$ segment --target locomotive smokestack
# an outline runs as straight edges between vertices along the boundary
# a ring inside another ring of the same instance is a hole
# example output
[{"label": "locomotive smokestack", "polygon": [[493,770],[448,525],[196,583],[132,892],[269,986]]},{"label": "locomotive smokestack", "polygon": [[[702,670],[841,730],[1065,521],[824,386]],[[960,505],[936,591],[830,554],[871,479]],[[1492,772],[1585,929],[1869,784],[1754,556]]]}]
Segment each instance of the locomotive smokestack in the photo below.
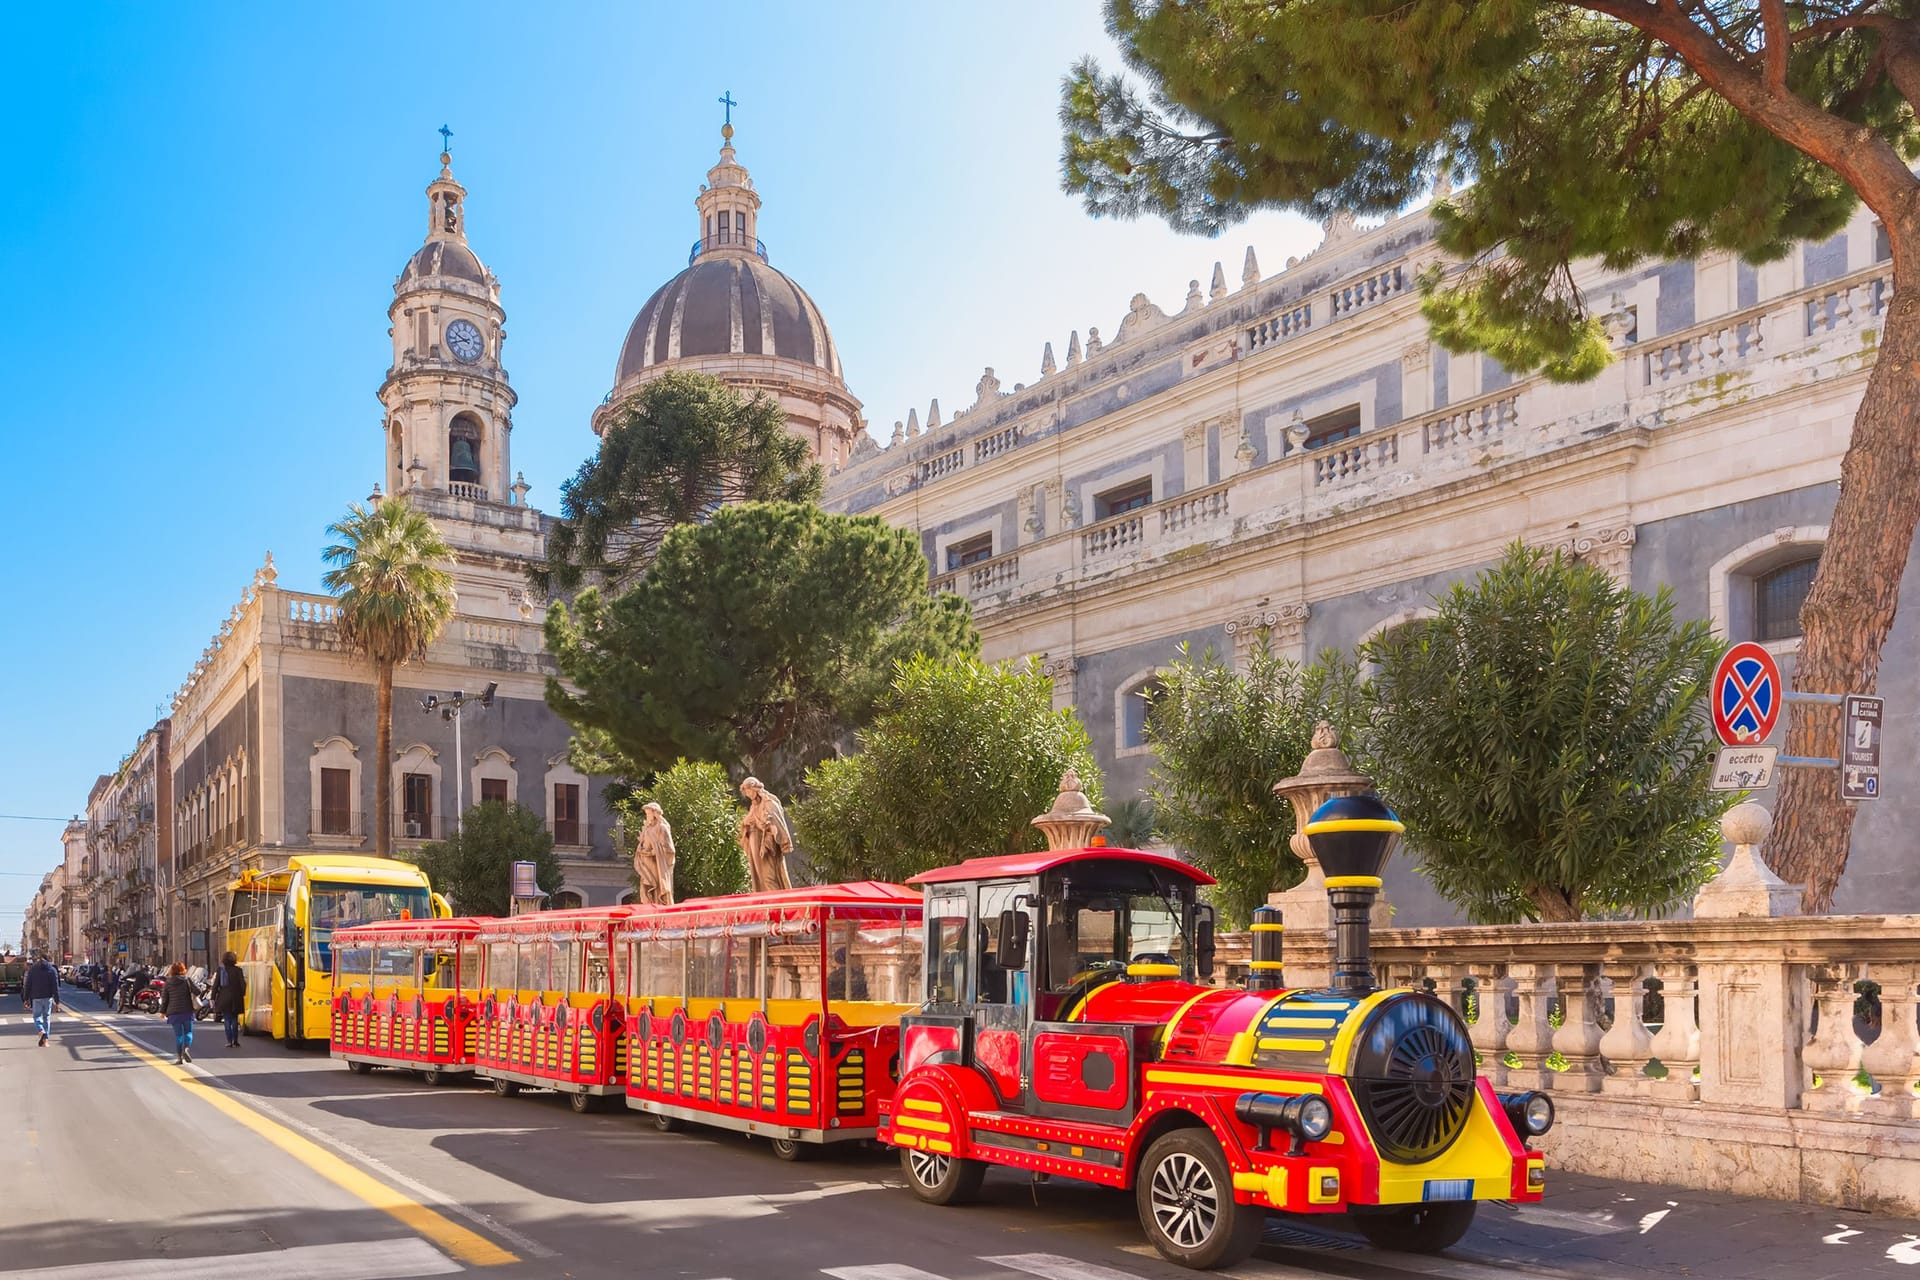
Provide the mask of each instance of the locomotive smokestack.
[{"label": "locomotive smokestack", "polygon": [[1362,995],[1375,989],[1370,964],[1370,910],[1381,888],[1381,875],[1395,839],[1405,827],[1378,797],[1370,794],[1332,798],[1315,810],[1304,829],[1314,855],[1324,872],[1334,919],[1336,954],[1331,986],[1336,991]]},{"label": "locomotive smokestack", "polygon": [[1283,955],[1282,912],[1278,907],[1264,906],[1253,911],[1251,929],[1251,971],[1246,989],[1254,992],[1279,990],[1284,984],[1282,959]]}]

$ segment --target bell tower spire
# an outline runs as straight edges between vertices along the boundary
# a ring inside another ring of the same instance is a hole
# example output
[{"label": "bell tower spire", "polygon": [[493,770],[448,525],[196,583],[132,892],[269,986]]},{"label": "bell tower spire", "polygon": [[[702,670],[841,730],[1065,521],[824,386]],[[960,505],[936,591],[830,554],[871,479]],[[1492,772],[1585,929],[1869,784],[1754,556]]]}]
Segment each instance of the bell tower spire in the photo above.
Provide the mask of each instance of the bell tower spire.
[{"label": "bell tower spire", "polygon": [[443,149],[439,156],[441,167],[438,177],[428,186],[430,207],[427,241],[446,240],[465,241],[464,219],[466,190],[452,177],[450,146],[451,130],[444,124],[440,129],[443,141]]}]

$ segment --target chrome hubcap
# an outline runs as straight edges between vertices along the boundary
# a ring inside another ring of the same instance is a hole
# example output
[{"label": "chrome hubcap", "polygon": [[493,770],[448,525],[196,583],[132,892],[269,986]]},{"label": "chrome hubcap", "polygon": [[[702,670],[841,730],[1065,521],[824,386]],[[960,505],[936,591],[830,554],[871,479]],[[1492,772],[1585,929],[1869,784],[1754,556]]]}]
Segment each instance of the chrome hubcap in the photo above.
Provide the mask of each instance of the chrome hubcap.
[{"label": "chrome hubcap", "polygon": [[1216,1228],[1220,1208],[1218,1191],[1213,1176],[1204,1163],[1187,1152],[1174,1152],[1157,1165],[1150,1181],[1149,1202],[1156,1224],[1163,1235],[1183,1250],[1198,1248],[1210,1239]]},{"label": "chrome hubcap", "polygon": [[909,1163],[911,1172],[916,1181],[925,1187],[932,1188],[939,1186],[947,1176],[949,1165],[949,1157],[937,1154],[930,1154],[919,1151],[909,1151]]}]

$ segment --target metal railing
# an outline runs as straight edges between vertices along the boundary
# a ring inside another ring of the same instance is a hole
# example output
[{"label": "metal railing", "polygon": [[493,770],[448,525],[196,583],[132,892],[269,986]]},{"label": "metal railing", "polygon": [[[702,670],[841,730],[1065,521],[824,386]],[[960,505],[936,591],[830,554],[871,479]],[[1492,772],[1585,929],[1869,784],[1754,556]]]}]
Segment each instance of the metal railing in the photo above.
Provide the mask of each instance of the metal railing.
[{"label": "metal railing", "polygon": [[345,810],[325,809],[310,810],[308,836],[363,837],[366,833],[364,814]]},{"label": "metal railing", "polygon": [[714,234],[695,241],[689,253],[689,265],[693,264],[703,252],[720,247],[747,247],[750,241],[755,254],[763,261],[768,261],[768,254],[763,241],[747,236],[744,232],[730,231]]}]

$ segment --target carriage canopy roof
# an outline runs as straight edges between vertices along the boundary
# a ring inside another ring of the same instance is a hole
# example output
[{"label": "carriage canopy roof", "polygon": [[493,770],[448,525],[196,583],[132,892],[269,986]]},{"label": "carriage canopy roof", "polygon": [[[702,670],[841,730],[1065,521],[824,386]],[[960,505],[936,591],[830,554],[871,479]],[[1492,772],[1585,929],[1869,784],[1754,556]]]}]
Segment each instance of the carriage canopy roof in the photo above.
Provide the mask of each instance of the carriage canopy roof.
[{"label": "carriage canopy roof", "polygon": [[1033,877],[1053,869],[1077,863],[1116,862],[1143,863],[1170,871],[1199,885],[1215,884],[1211,876],[1176,858],[1148,851],[1119,848],[1096,847],[1046,851],[971,859],[952,866],[934,869],[912,877],[908,883],[914,885]]},{"label": "carriage canopy roof", "polygon": [[334,947],[357,945],[400,946],[420,945],[437,947],[450,946],[474,938],[489,921],[483,918],[393,920],[343,927],[333,932]]}]

